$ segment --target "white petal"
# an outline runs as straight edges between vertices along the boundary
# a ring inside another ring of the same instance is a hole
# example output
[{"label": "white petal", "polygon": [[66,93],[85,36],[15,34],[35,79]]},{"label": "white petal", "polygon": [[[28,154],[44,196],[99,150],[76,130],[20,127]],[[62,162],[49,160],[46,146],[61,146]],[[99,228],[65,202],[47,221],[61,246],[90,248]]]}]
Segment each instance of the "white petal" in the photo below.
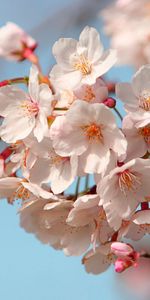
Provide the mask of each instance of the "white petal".
[{"label": "white petal", "polygon": [[51,171],[50,169],[49,160],[42,158],[38,158],[31,170],[30,173],[30,181],[34,183],[39,184],[39,185],[44,182],[48,182],[49,181],[50,171]]},{"label": "white petal", "polygon": [[44,134],[45,136],[48,130],[48,126],[47,119],[44,112],[42,111],[40,111],[36,119],[36,124],[34,130],[34,136],[37,138],[38,142],[41,142],[44,137]]},{"label": "white petal", "polygon": [[51,171],[50,178],[51,184],[51,188],[54,194],[58,194],[61,193],[67,189],[73,182],[74,181],[77,174],[78,166],[78,160],[76,156],[72,156],[70,160],[67,160],[63,162],[59,165],[54,166]]},{"label": "white petal", "polygon": [[87,58],[88,58],[90,62],[94,63],[98,60],[99,60],[102,55],[103,51],[103,46],[100,40],[100,37],[98,32],[95,28],[86,26],[82,32],[81,33],[79,38],[78,49],[79,53],[83,50],[81,49],[86,49],[87,54]]},{"label": "white petal", "polygon": [[46,116],[50,115],[52,111],[51,102],[53,98],[52,99],[52,94],[51,90],[47,84],[42,84],[40,85],[39,98],[39,103],[41,107],[42,111],[44,111],[46,115]]},{"label": "white petal", "polygon": [[60,38],[54,45],[52,51],[55,58],[58,64],[64,69],[69,71],[73,70],[73,66],[70,63],[70,57],[76,52],[77,42],[76,40],[69,38]]},{"label": "white petal", "polygon": [[89,248],[91,240],[91,229],[89,226],[86,226],[82,227],[73,228],[75,227],[70,228],[70,232],[66,233],[61,240],[61,243],[63,247],[64,253],[67,255],[72,255],[77,256],[82,254]]},{"label": "white petal", "polygon": [[33,102],[37,102],[38,100],[39,89],[38,74],[38,70],[36,66],[34,65],[32,65],[31,69],[30,67],[29,83],[29,93]]},{"label": "white petal", "polygon": [[[62,156],[75,155],[79,155],[85,151],[87,147],[87,144],[85,140],[81,130],[79,130],[78,126],[77,128],[73,128],[68,122],[66,118],[64,116],[60,116],[55,119],[55,120],[51,126],[50,131],[50,136],[53,142],[53,146],[56,152],[57,153]],[[76,147],[73,146],[76,145]]]},{"label": "white petal", "polygon": [[52,69],[50,74],[50,78],[55,81],[56,87],[58,87],[60,89],[72,89],[77,88],[81,81],[82,77],[82,76],[81,72],[77,70],[73,70],[69,72],[64,71],[59,65],[55,65]]},{"label": "white petal", "polygon": [[125,104],[125,108],[128,110],[129,108],[129,110],[134,112],[135,110],[138,106],[138,100],[135,95],[132,88],[131,84],[127,83],[118,83],[116,86],[116,94],[119,99]]},{"label": "white petal", "polygon": [[84,256],[82,261],[85,267],[87,273],[98,274],[99,274],[107,270],[110,265],[110,262],[106,255],[103,254],[99,251],[94,252],[91,250]]},{"label": "white petal", "polygon": [[18,187],[20,182],[21,182],[21,178],[11,177],[4,177],[6,178],[1,178],[0,181],[0,198],[6,198],[12,196],[12,195]]},{"label": "white petal", "polygon": [[0,134],[2,139],[8,143],[14,143],[18,140],[24,139],[24,138],[28,136],[34,127],[35,123],[35,118],[33,117],[23,115],[21,111],[21,113],[16,111],[14,111],[14,114],[10,114],[5,118],[1,127],[0,128]]},{"label": "white petal", "polygon": [[51,198],[52,193],[49,192],[45,190],[39,186],[33,183],[29,182],[22,182],[22,185],[26,188],[37,197],[41,197],[45,199],[47,199]]},{"label": "white petal", "polygon": [[99,62],[97,62],[97,65],[93,66],[94,71],[92,71],[96,74],[95,75],[96,78],[102,76],[104,74],[116,63],[117,59],[117,55],[116,50],[107,50],[109,51],[105,51],[105,52],[101,58]]},{"label": "white petal", "polygon": [[145,224],[150,224],[150,211],[149,209],[147,210],[140,211],[136,213],[135,214],[133,220],[134,223],[138,225]]},{"label": "white petal", "polygon": [[8,86],[4,87],[1,87],[0,90],[0,115],[4,117],[6,117],[8,112],[7,108],[8,106],[12,106],[19,101],[28,99],[27,98],[27,94],[23,91],[17,87],[15,86]]},{"label": "white petal", "polygon": [[88,150],[82,154],[81,158],[81,162],[83,167],[84,172],[92,174],[95,173],[105,173],[107,167],[110,160],[110,152],[107,146],[104,145],[99,142],[94,142],[90,144],[89,145]]},{"label": "white petal", "polygon": [[141,67],[136,73],[133,77],[132,84],[132,86],[137,97],[139,97],[140,93],[145,90],[148,90],[149,92],[150,82],[150,65],[145,65]]}]

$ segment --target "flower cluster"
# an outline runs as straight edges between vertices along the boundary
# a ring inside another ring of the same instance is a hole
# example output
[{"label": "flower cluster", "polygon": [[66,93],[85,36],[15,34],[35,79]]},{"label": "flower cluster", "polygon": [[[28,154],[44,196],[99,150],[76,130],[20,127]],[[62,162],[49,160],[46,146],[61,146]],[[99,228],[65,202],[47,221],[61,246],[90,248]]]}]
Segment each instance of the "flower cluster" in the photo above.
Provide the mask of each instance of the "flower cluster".
[{"label": "flower cluster", "polygon": [[139,0],[134,1],[132,0],[116,0],[116,2],[108,6],[100,12],[100,17],[102,17],[104,22],[104,30],[106,34],[110,36],[111,40],[111,46],[118,50],[118,64],[129,64],[133,65],[137,68],[143,64],[150,63],[150,30],[149,26],[150,20],[150,4],[149,0],[143,0],[142,2]]},{"label": "flower cluster", "polygon": [[[43,75],[37,56],[33,53],[36,43],[15,25],[9,23],[0,30],[0,53],[3,57],[18,60],[18,53],[20,58],[25,58],[24,53],[25,48],[30,55],[25,57],[33,63],[28,77],[5,80],[0,84],[0,113],[1,119],[0,134],[2,141],[6,143],[7,147],[0,155],[0,199],[7,198],[8,203],[13,204],[18,198],[20,202],[20,224],[28,233],[34,233],[40,241],[64,252],[67,255],[84,255],[82,261],[87,272],[97,274],[106,270],[111,264],[115,264],[115,271],[121,272],[132,266],[136,266],[140,258],[144,254],[137,251],[129,244],[123,243],[123,239],[139,240],[146,234],[150,234],[150,212],[149,208],[150,194],[149,176],[150,172],[149,148],[150,144],[150,65],[143,66],[134,76],[131,84],[127,83],[117,83],[116,88],[116,96],[123,102],[127,114],[123,120],[121,129],[117,126],[116,113],[120,115],[116,107],[116,100],[111,97],[108,83],[102,77],[116,62],[116,50],[104,51],[98,32],[94,28],[86,27],[81,33],[78,41],[69,38],[61,38],[54,45],[52,50],[57,62],[48,76]],[[79,185],[81,177],[86,177],[84,190],[80,192]],[[74,194],[69,194],[68,189],[72,183],[76,184],[76,190]],[[92,174],[96,183],[93,186],[89,185],[89,178]],[[21,82],[26,85],[26,89],[20,89],[17,84]],[[15,35],[17,42],[11,43]]]}]

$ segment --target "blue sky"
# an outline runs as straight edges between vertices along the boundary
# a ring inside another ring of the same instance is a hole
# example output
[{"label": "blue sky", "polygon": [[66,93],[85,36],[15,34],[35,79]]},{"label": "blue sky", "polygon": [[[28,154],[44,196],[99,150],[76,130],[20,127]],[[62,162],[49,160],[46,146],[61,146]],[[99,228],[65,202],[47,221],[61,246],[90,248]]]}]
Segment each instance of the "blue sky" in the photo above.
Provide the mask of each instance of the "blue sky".
[{"label": "blue sky", "polygon": [[[83,267],[80,263],[81,258],[68,258],[62,253],[40,243],[35,237],[24,232],[19,226],[19,218],[17,214],[17,207],[8,206],[5,200],[0,201],[0,236],[1,240],[0,253],[0,299],[7,300],[64,300],[93,300],[97,299],[118,300],[121,298],[127,300],[131,298],[127,291],[119,289],[113,269],[99,276],[95,276],[86,274]],[[51,15],[57,14],[63,6],[69,9],[70,5],[76,5],[76,1],[64,0],[60,2],[59,0],[52,1],[22,0],[5,0],[1,5],[1,26],[7,21],[13,21],[22,26],[37,37],[39,42],[44,41],[40,47],[39,53],[42,57],[41,61],[43,65],[43,69],[47,71],[52,63],[51,49],[50,48],[57,37],[61,35],[68,36],[77,36],[82,26],[59,27],[59,21],[56,29],[51,22]],[[28,74],[29,67],[29,63],[17,64],[0,61],[0,79],[2,80],[10,77],[24,75]],[[109,78],[122,81],[131,79],[132,70],[128,68],[114,68],[109,74]],[[41,31],[36,29],[45,19],[49,20],[44,32],[41,35]],[[100,31],[101,25],[98,19],[84,25],[95,25]],[[105,44],[108,45],[107,40],[103,37]],[[63,13],[62,18],[68,18]]]}]

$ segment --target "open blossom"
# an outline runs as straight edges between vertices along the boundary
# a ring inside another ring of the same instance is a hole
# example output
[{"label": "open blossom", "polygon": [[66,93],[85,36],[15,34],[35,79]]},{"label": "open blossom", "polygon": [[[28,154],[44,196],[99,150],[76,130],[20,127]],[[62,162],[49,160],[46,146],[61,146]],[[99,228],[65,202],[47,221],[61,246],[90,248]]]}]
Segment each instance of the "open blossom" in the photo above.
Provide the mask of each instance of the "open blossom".
[{"label": "open blossom", "polygon": [[47,116],[51,114],[53,97],[50,88],[45,84],[38,84],[38,71],[35,65],[31,67],[29,82],[29,94],[25,93],[24,91],[13,86],[9,86],[0,88],[0,115],[4,117],[4,121],[0,128],[0,133],[1,137],[5,142],[10,143],[14,143],[19,140],[26,138],[32,131],[39,142],[42,140],[48,129]]},{"label": "open blossom", "polygon": [[150,162],[143,159],[138,158],[130,161],[123,165],[112,170],[109,175],[102,179],[98,185],[98,193],[101,199],[100,204],[103,205],[109,223],[116,231],[120,228],[123,219],[130,219],[131,215],[136,209],[140,202],[144,202],[145,198],[150,195],[149,177],[150,167]]},{"label": "open blossom", "polygon": [[143,127],[136,127],[137,121],[133,120],[130,113],[128,115],[124,117],[122,125],[123,133],[124,133],[127,140],[127,160],[131,160],[131,159],[139,157],[142,157],[148,152],[146,151],[150,152],[150,123],[146,125]]},{"label": "open blossom", "polygon": [[57,249],[62,249],[66,255],[80,255],[85,252],[88,248],[90,244],[91,234],[91,230],[88,225],[84,227],[81,226],[77,227],[73,227],[67,224],[66,221],[68,215],[73,205],[73,202],[65,199],[66,198],[59,198],[55,196],[55,200],[53,201],[51,200],[51,196],[48,200],[40,199],[36,201],[32,201],[26,205],[23,206],[20,212],[20,220],[21,226],[27,231],[36,235],[38,239],[45,243],[49,244],[53,247]]},{"label": "open blossom", "polygon": [[9,21],[6,25],[0,28],[0,57],[3,57],[10,60],[22,60],[27,57],[27,54],[32,53],[32,51],[36,48],[37,44],[35,40],[30,36],[21,28],[15,24]]},{"label": "open blossom", "polygon": [[57,153],[62,156],[72,155],[76,155],[81,156],[81,163],[84,171],[90,173],[101,173],[106,169],[110,159],[110,148],[119,155],[125,154],[126,148],[126,141],[123,135],[119,129],[118,129],[113,115],[110,111],[105,105],[96,103],[92,105],[80,100],[76,100],[67,112],[65,116],[57,117],[51,126],[50,131],[50,135],[53,142],[53,145],[56,152]]},{"label": "open blossom", "polygon": [[128,112],[132,112],[130,116],[134,119],[137,120],[137,126],[143,126],[150,122],[150,85],[149,81],[150,73],[150,65],[147,65],[143,66],[137,71],[133,77],[131,85],[130,83],[118,83],[116,86],[116,93],[119,98],[123,101],[125,108]]},{"label": "open blossom", "polygon": [[53,49],[53,53],[56,59],[57,63],[53,68],[50,74],[50,77],[59,88],[75,88],[81,84],[94,84],[97,78],[105,73],[115,64],[116,60],[116,50],[111,50],[104,52],[102,43],[101,43],[99,35],[95,28],[86,26],[79,36],[79,41],[69,38],[61,38],[54,44]]}]

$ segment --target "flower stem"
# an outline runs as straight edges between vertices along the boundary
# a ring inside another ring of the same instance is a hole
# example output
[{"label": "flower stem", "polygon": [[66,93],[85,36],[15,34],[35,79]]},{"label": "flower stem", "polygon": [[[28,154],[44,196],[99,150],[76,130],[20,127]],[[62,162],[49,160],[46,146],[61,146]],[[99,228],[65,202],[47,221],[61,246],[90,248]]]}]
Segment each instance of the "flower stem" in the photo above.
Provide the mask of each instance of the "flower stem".
[{"label": "flower stem", "polygon": [[123,118],[122,115],[120,113],[116,107],[113,108],[116,113],[122,122]]},{"label": "flower stem", "polygon": [[89,174],[86,175],[85,184],[85,190],[88,190],[89,182]]},{"label": "flower stem", "polygon": [[0,87],[7,86],[7,85],[20,84],[22,83],[28,85],[29,77],[25,76],[25,77],[12,78],[12,79],[5,80],[0,82]]},{"label": "flower stem", "polygon": [[78,177],[76,186],[75,195],[76,199],[77,198],[79,191],[79,189],[81,177]]}]

